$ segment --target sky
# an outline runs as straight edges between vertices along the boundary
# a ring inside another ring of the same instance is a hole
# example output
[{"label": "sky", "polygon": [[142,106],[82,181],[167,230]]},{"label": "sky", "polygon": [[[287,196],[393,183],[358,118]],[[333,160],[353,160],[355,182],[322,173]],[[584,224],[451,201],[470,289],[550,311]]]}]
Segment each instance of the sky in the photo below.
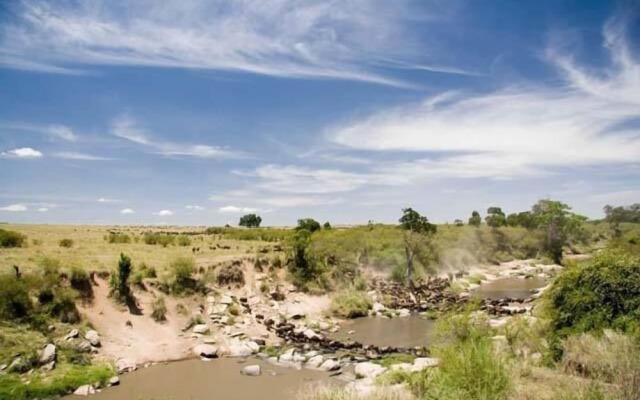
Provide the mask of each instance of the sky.
[{"label": "sky", "polygon": [[305,217],[338,224],[397,221],[404,207],[412,207],[436,223],[468,218],[472,211],[499,205],[507,213],[529,209],[539,198],[566,201],[577,213],[600,219],[603,205],[640,203],[640,2],[603,0],[323,0],[184,0],[177,2],[146,0],[3,0],[0,6],[0,221],[26,223],[215,225],[236,224],[242,214],[257,212],[265,225],[290,225]]}]

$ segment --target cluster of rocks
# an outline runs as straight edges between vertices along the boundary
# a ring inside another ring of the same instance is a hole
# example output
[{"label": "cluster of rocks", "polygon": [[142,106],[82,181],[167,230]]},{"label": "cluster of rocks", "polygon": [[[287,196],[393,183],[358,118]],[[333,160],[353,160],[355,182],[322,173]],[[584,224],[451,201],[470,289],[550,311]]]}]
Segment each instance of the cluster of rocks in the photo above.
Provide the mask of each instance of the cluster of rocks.
[{"label": "cluster of rocks", "polygon": [[[99,383],[95,383],[93,384],[89,384],[80,386],[74,391],[74,395],[82,396],[86,396],[95,394],[100,392],[103,386]],[[113,376],[115,377],[110,378],[106,385],[108,387],[116,386],[120,384],[120,380],[118,376]]]}]

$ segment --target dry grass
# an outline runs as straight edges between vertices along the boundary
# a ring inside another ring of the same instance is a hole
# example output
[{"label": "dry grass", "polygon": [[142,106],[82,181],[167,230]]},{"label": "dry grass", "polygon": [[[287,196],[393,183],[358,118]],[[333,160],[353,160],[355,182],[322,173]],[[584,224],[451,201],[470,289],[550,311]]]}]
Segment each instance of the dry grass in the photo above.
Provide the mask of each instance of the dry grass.
[{"label": "dry grass", "polygon": [[[129,255],[136,267],[142,263],[161,272],[168,267],[167,260],[188,256],[195,258],[197,266],[205,266],[255,253],[256,249],[264,247],[268,242],[231,240],[223,239],[218,235],[192,234],[202,232],[205,228],[191,227],[137,227],[50,225],[31,225],[9,224],[2,227],[28,236],[27,247],[3,249],[0,253],[0,263],[6,266],[17,265],[26,271],[37,269],[41,261],[46,258],[58,259],[65,270],[74,266],[93,271],[112,270],[116,268],[120,252]],[[141,237],[143,232],[173,232],[190,235],[191,246],[170,245],[166,247],[145,244]],[[109,243],[108,239],[110,230],[128,234],[132,239],[130,243]],[[67,238],[73,241],[73,248],[59,247],[60,240]],[[195,254],[191,249],[195,247],[200,249]],[[229,249],[218,248],[218,244]]]},{"label": "dry grass", "polygon": [[298,392],[296,398],[300,400],[414,400],[415,398],[406,390],[396,387],[391,387],[381,386],[374,389],[373,392],[365,395],[359,395],[356,391],[334,386],[329,386],[313,385],[304,388]]}]

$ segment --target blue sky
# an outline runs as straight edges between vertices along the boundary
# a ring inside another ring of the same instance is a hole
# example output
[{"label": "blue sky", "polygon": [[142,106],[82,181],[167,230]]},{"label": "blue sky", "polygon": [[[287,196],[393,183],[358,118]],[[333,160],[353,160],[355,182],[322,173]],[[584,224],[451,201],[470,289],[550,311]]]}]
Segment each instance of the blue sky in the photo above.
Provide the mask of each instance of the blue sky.
[{"label": "blue sky", "polygon": [[271,0],[257,1],[189,0],[169,3],[147,0],[31,1],[5,0],[0,5],[0,177],[0,222],[123,224],[235,224],[242,213],[259,212],[267,225],[292,225],[298,218],[311,217],[337,224],[396,221],[403,207],[412,206],[436,222],[466,219],[472,211],[496,205],[509,212],[527,209],[540,198],[561,199],[589,217],[601,217],[603,205],[640,202],[640,7],[634,1],[552,0],[521,1],[423,0]]}]

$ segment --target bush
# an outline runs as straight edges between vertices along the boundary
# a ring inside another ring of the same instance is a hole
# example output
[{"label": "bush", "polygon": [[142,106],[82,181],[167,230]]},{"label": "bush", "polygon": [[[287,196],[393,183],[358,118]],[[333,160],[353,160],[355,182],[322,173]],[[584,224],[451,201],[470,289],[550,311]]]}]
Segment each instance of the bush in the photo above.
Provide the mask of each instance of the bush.
[{"label": "bush", "polygon": [[124,303],[128,300],[131,295],[131,290],[129,286],[129,280],[132,270],[131,258],[121,253],[118,265],[118,272],[111,274],[111,279],[110,283],[111,291],[111,295],[116,298],[117,301]]},{"label": "bush", "polygon": [[601,332],[605,329],[610,328],[626,332],[633,332],[637,334],[640,330],[640,259],[616,252],[608,252],[596,256],[588,263],[568,266],[565,271],[554,282],[548,292],[547,301],[551,322],[551,342],[557,358],[561,355],[560,340],[574,334],[594,332]]},{"label": "bush", "polygon": [[161,245],[166,248],[167,246],[174,243],[175,237],[172,235],[160,233],[145,233],[143,237],[144,242],[149,245]]},{"label": "bush", "polygon": [[71,239],[66,238],[59,240],[59,245],[60,247],[69,248],[73,247],[74,243],[75,242]]},{"label": "bush", "polygon": [[172,275],[171,288],[172,292],[176,294],[192,293],[198,289],[198,283],[192,276],[196,270],[195,261],[191,258],[185,257],[181,257],[172,261],[169,266]]},{"label": "bush", "polygon": [[4,248],[8,248],[21,247],[25,245],[27,240],[26,236],[18,232],[6,230],[4,229],[0,229],[0,247]]},{"label": "bush", "polygon": [[33,305],[30,298],[28,288],[23,280],[9,275],[0,275],[0,319],[7,321],[18,320],[28,317],[33,309]]},{"label": "bush", "polygon": [[49,314],[53,317],[59,318],[62,322],[67,323],[74,324],[80,321],[81,317],[76,305],[76,299],[77,295],[74,290],[66,288],[58,288],[55,292],[53,301],[49,306]]},{"label": "bush", "polygon": [[110,233],[107,239],[109,243],[115,243],[126,244],[131,243],[131,238],[129,235],[121,233]]},{"label": "bush", "polygon": [[347,318],[355,318],[368,315],[368,311],[372,306],[372,301],[366,293],[353,290],[347,290],[334,295],[331,302],[331,311],[335,314]]},{"label": "bush", "polygon": [[192,242],[191,243],[191,239],[188,236],[184,235],[181,235],[177,236],[177,242],[178,246],[190,246]]},{"label": "bush", "polygon": [[83,299],[88,300],[93,298],[93,288],[91,280],[89,276],[86,271],[78,267],[73,267],[71,271],[70,283],[72,288],[79,292],[82,295]]},{"label": "bush", "polygon": [[167,310],[165,302],[164,297],[159,297],[153,302],[152,307],[153,311],[151,317],[157,322],[164,322],[167,320],[166,316]]},{"label": "bush", "polygon": [[448,340],[443,345],[437,346],[433,349],[433,355],[441,360],[438,368],[428,369],[413,375],[409,381],[412,390],[421,398],[432,400],[457,400],[461,399],[476,400],[496,400],[507,399],[510,388],[509,370],[505,361],[494,352],[492,340],[487,327],[465,315],[458,315],[451,318],[446,318],[439,324],[439,330],[446,333]]},{"label": "bush", "polygon": [[237,264],[233,264],[229,265],[224,265],[218,268],[216,275],[216,282],[221,286],[230,285],[232,284],[240,286],[244,285],[245,281],[244,274],[241,266]]}]

